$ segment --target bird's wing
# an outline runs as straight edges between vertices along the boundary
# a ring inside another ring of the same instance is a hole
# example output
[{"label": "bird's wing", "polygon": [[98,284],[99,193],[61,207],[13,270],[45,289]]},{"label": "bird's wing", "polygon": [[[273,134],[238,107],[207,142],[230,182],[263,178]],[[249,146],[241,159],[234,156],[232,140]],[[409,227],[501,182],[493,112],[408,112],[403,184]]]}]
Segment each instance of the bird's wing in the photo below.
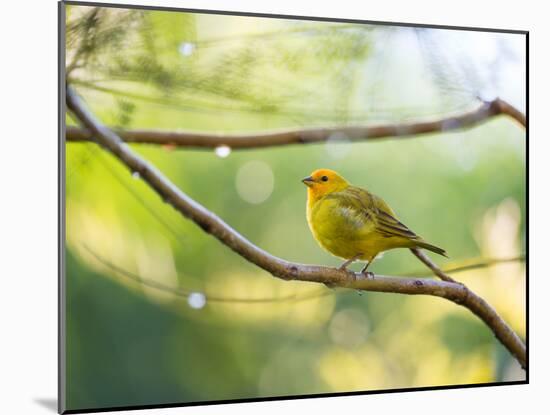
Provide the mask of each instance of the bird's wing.
[{"label": "bird's wing", "polygon": [[356,228],[360,228],[367,224],[369,221],[374,223],[373,217],[367,209],[365,209],[365,206],[358,195],[353,192],[349,192],[347,188],[345,191],[331,193],[323,198],[326,200],[332,200],[336,202],[335,205],[337,206],[338,212],[342,217],[346,218],[348,222]]},{"label": "bird's wing", "polygon": [[355,200],[355,204],[359,204],[365,213],[375,224],[375,230],[386,237],[397,236],[409,239],[419,239],[419,237],[405,225],[397,219],[395,214],[383,199],[361,188],[351,186],[343,192],[347,194],[349,198]]}]

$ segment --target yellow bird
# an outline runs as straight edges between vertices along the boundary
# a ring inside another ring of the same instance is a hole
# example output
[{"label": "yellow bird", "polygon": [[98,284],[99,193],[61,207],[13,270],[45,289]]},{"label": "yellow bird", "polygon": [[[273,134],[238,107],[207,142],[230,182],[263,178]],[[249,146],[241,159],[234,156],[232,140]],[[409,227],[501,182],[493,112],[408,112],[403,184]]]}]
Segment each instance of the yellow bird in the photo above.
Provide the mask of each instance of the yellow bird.
[{"label": "yellow bird", "polygon": [[311,232],[321,247],[336,256],[346,260],[339,268],[344,269],[353,262],[359,260],[368,261],[361,272],[365,273],[368,267],[379,253],[396,248],[423,248],[447,257],[445,250],[426,242],[396,218],[395,214],[385,201],[364,189],[353,186],[337,173],[328,169],[319,169],[301,181],[307,186],[307,219]]}]

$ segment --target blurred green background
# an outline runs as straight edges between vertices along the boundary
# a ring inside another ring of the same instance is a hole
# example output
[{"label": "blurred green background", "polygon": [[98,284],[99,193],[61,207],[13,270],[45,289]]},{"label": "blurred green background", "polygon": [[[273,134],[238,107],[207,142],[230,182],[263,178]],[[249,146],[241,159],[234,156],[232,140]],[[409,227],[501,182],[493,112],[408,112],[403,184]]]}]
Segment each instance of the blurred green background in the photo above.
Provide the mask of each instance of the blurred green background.
[{"label": "blurred green background", "polygon": [[[474,315],[452,303],[432,297],[333,290],[314,284],[280,281],[241,258],[166,205],[147,185],[94,143],[66,143],[67,405],[69,409],[204,401],[275,396],[523,380],[526,373]],[[67,79],[106,125],[121,129],[195,130],[222,133],[406,121],[467,111],[498,95],[525,111],[525,41],[520,35],[197,14],[67,6]],[[447,250],[451,259],[434,258],[443,267],[478,258],[513,258],[525,252],[525,130],[510,119],[499,116],[471,130],[373,142],[348,143],[345,136],[335,135],[326,143],[239,151],[178,149],[167,146],[132,145],[132,149],[151,162],[187,194],[211,210],[260,248],[290,261],[338,266],[340,260],[321,250],[309,232],[305,218],[305,188],[299,180],[318,167],[335,168],[353,183],[382,196],[412,230]],[[525,337],[525,265],[520,261],[459,273],[454,276],[490,302],[519,335]],[[407,250],[394,250],[375,262],[369,270],[389,275],[427,272]],[[153,283],[172,288],[173,294],[152,288]],[[68,113],[67,125],[78,124]]]}]

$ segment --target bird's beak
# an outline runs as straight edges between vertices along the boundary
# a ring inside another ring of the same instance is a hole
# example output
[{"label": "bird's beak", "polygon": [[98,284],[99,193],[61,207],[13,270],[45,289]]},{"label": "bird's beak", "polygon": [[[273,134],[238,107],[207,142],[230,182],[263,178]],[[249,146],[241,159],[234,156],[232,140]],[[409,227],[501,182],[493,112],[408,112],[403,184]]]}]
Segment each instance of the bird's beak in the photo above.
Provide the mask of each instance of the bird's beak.
[{"label": "bird's beak", "polygon": [[314,181],[314,179],[310,176],[303,178],[302,181],[306,186],[311,187],[313,185]]}]

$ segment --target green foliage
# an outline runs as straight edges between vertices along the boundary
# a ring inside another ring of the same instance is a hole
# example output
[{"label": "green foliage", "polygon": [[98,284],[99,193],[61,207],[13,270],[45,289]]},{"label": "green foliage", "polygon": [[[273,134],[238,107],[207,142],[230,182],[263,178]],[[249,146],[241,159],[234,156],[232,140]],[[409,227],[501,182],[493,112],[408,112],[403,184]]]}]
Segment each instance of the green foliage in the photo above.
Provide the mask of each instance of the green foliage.
[{"label": "green foliage", "polygon": [[[347,96],[344,68],[349,62],[363,61],[368,55],[370,28],[357,25],[330,25],[291,31],[288,36],[275,36],[255,37],[231,44],[212,42],[201,43],[196,34],[195,15],[186,13],[144,12],[92,8],[70,20],[67,29],[68,66],[71,82],[95,89],[111,88],[126,80],[123,89],[127,95],[132,90],[142,90],[145,85],[150,85],[149,97],[168,106],[189,101],[202,102],[201,109],[219,109],[224,99],[230,108],[269,114],[290,113],[286,107],[293,101],[303,103],[303,99],[317,92],[311,99],[312,104],[320,98],[319,92],[302,83],[305,76],[317,77],[331,67],[333,75],[325,77],[320,81],[339,91],[343,97]],[[317,108],[292,109],[292,117],[309,117]],[[335,114],[325,116],[329,120],[342,119]],[[186,44],[191,50],[182,52]],[[193,56],[185,56],[196,50]]]}]

